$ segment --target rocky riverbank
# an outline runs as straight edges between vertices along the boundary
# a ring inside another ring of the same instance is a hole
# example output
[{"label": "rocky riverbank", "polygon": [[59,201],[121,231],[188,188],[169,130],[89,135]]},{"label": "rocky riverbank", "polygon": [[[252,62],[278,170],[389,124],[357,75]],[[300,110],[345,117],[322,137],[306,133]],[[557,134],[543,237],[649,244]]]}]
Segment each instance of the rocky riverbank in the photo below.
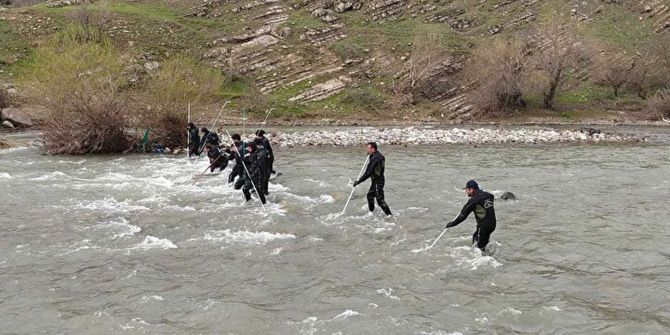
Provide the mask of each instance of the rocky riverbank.
[{"label": "rocky riverbank", "polygon": [[361,145],[371,141],[375,141],[382,145],[450,144],[499,144],[510,143],[531,144],[569,142],[621,142],[644,141],[644,138],[630,135],[607,133],[591,128],[585,128],[578,130],[536,129],[469,128],[459,128],[445,129],[414,127],[398,128],[377,128],[368,127],[363,128],[340,130],[312,131],[280,132],[274,133],[271,138],[272,143],[284,147],[309,146],[348,146]]}]

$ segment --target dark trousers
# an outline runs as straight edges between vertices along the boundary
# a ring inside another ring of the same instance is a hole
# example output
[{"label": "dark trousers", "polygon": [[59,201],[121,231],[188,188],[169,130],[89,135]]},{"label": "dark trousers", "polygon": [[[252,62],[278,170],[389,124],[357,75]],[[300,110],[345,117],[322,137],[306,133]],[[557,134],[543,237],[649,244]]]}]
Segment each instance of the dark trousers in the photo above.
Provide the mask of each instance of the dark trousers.
[{"label": "dark trousers", "polygon": [[391,215],[391,211],[384,199],[384,192],[383,190],[384,186],[384,182],[377,182],[373,181],[367,194],[368,206],[371,213],[374,209],[374,199],[376,198],[379,206],[384,212],[387,215]]},{"label": "dark trousers", "polygon": [[270,173],[273,174],[277,172],[273,169],[274,157],[275,156],[270,156],[268,159],[268,164]]},{"label": "dark trousers", "polygon": [[[263,189],[262,190],[262,185],[260,185],[262,181],[261,178],[246,178],[246,180],[242,189],[244,196],[247,201],[251,199],[251,197],[250,190],[254,189],[254,185],[257,189],[257,192],[256,192],[260,199],[263,205],[264,204],[266,203],[265,193]],[[252,179],[254,184],[252,186]]]},{"label": "dark trousers", "polygon": [[473,235],[473,244],[477,242],[477,247],[483,252],[485,251],[485,247],[489,242],[490,235],[492,234],[496,227],[495,223],[494,225],[488,225],[480,226],[478,225],[476,230]]},{"label": "dark trousers", "polygon": [[228,165],[228,161],[226,159],[218,158],[210,162],[211,163],[210,170],[211,172],[215,172],[213,171],[218,168],[221,170],[219,170],[220,172],[224,170],[227,166]]},{"label": "dark trousers", "polygon": [[271,174],[271,170],[268,169],[268,170],[263,173],[261,178],[262,180],[262,187],[264,191],[264,194],[269,194],[268,189],[270,176]]},{"label": "dark trousers", "polygon": [[198,143],[191,143],[189,149],[189,157],[192,156],[198,156],[200,155],[199,151],[199,147]]},{"label": "dark trousers", "polygon": [[[231,183],[234,181],[235,177],[240,176],[242,176],[243,167],[242,164],[238,163],[236,163],[232,169],[231,173],[229,175],[228,182]],[[236,189],[240,189],[238,188],[236,187]]]}]

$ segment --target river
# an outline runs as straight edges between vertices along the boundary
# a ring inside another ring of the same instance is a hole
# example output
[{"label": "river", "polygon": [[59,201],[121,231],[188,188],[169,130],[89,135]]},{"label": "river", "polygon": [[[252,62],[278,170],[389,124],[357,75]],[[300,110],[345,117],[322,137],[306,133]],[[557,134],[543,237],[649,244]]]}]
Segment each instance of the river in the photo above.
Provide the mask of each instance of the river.
[{"label": "river", "polygon": [[[97,156],[72,157],[43,155],[42,148],[0,149],[0,334],[546,334],[670,334],[670,225],[668,221],[670,198],[670,129],[640,128],[649,142],[617,144],[467,145],[386,146],[379,149],[386,157],[386,200],[395,216],[387,218],[378,210],[368,215],[365,197],[369,181],[358,187],[345,214],[339,215],[364,161],[364,148],[276,148],[276,167],[283,174],[272,180],[265,210],[256,198],[246,204],[241,193],[225,183],[230,167],[223,174],[204,177],[194,186],[194,178],[208,165],[206,161],[159,155]],[[496,196],[507,190],[517,194],[517,201],[495,200],[498,225],[486,254],[470,246],[474,217],[448,231],[434,248],[426,250],[466,201],[462,186],[472,177]]]}]

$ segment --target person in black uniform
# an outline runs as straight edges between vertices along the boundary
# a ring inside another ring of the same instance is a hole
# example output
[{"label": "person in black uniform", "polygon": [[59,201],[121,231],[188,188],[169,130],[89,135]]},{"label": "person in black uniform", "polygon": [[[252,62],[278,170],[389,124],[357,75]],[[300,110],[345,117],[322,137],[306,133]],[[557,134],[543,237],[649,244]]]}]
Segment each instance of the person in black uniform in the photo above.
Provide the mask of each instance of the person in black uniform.
[{"label": "person in black uniform", "polygon": [[204,145],[208,143],[210,143],[218,147],[220,142],[219,136],[213,131],[208,130],[208,129],[204,127],[200,129],[203,133],[203,135],[200,141],[201,149],[201,150],[204,149]]},{"label": "person in black uniform", "polygon": [[[272,146],[270,145],[270,141],[264,136],[266,132],[262,129],[260,129],[256,131],[256,138],[260,140],[262,145],[265,149],[268,155],[268,167],[271,174],[275,174],[276,172],[273,168],[274,156]],[[269,174],[268,177],[269,179]]]},{"label": "person in black uniform", "polygon": [[376,198],[379,206],[384,212],[387,215],[392,215],[391,211],[384,199],[384,192],[383,190],[385,182],[384,174],[385,166],[385,157],[377,151],[378,145],[374,142],[369,142],[367,145],[367,152],[369,156],[369,161],[365,173],[354,183],[354,187],[371,177],[371,185],[367,194],[368,206],[371,213],[374,209],[374,199]]},{"label": "person in black uniform", "polygon": [[477,242],[477,247],[484,252],[485,248],[489,241],[490,236],[496,227],[496,218],[494,208],[494,196],[491,194],[480,189],[476,181],[469,179],[464,189],[468,197],[470,198],[463,208],[458,216],[451,222],[446,225],[446,228],[454,227],[464,221],[471,212],[474,212],[477,225],[476,231],[473,235],[473,244]]},{"label": "person in black uniform", "polygon": [[244,196],[247,201],[251,199],[250,190],[255,189],[263,205],[266,203],[265,193],[262,187],[262,171],[267,168],[267,159],[261,155],[260,155],[254,143],[249,143],[247,146],[247,152],[244,158],[244,162],[248,170],[243,173],[244,179],[244,185],[242,189]]},{"label": "person in black uniform", "polygon": [[[268,187],[269,185],[269,179],[271,174],[270,159],[270,155],[263,144],[263,137],[255,137],[254,142],[257,148],[257,155],[259,156],[259,160],[262,160],[264,168],[262,170],[262,186],[266,195],[269,195]],[[267,140],[264,142],[268,142]]]},{"label": "person in black uniform", "polygon": [[189,151],[189,157],[192,156],[199,156],[200,140],[198,128],[195,126],[193,122],[189,122],[188,125],[188,131],[190,140]]},{"label": "person in black uniform", "polygon": [[211,143],[206,143],[205,146],[210,163],[210,171],[213,172],[217,168],[221,169],[218,171],[223,171],[228,164],[228,157],[225,153],[221,153],[220,149],[216,146]]},{"label": "person in black uniform", "polygon": [[229,176],[228,182],[232,184],[235,180],[235,177],[240,176],[240,178],[235,185],[235,189],[240,189],[243,185],[241,181],[243,176],[244,168],[242,164],[242,159],[245,155],[246,151],[246,143],[243,142],[239,134],[232,134],[231,138],[234,144],[230,149],[229,160],[235,160],[236,163],[231,172]]}]

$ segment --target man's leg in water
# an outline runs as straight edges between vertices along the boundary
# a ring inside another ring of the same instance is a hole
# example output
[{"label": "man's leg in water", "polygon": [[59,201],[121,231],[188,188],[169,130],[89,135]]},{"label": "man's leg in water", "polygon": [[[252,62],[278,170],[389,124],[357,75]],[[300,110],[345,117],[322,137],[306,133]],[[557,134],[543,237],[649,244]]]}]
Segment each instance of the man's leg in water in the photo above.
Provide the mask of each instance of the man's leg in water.
[{"label": "man's leg in water", "polygon": [[243,189],[242,187],[242,191],[244,195],[246,201],[249,201],[251,199],[250,188],[247,187],[247,185],[244,185]]},{"label": "man's leg in water", "polygon": [[387,215],[392,215],[390,208],[389,208],[384,199],[384,190],[383,192],[384,184],[382,183],[374,183],[375,187],[375,196],[377,200],[377,202],[380,207],[384,212]]},{"label": "man's leg in water", "polygon": [[485,250],[485,248],[489,241],[490,236],[495,229],[495,225],[490,227],[488,226],[483,226],[478,228],[479,232],[479,237],[477,242],[477,246],[483,253]]},{"label": "man's leg in water", "polygon": [[472,244],[474,244],[478,242],[479,238],[480,231],[480,227],[478,225],[473,235],[472,242]]},{"label": "man's leg in water", "polygon": [[237,181],[236,181],[234,185],[234,189],[238,190],[242,188],[245,184],[245,179],[241,174]]},{"label": "man's leg in water", "polygon": [[228,179],[228,182],[231,183],[233,182],[236,176],[240,175],[240,166],[236,164],[234,167],[233,167]]},{"label": "man's leg in water", "polygon": [[373,212],[374,210],[374,200],[376,192],[375,191],[375,185],[376,184],[372,183],[369,190],[367,194],[368,207],[370,212]]}]

